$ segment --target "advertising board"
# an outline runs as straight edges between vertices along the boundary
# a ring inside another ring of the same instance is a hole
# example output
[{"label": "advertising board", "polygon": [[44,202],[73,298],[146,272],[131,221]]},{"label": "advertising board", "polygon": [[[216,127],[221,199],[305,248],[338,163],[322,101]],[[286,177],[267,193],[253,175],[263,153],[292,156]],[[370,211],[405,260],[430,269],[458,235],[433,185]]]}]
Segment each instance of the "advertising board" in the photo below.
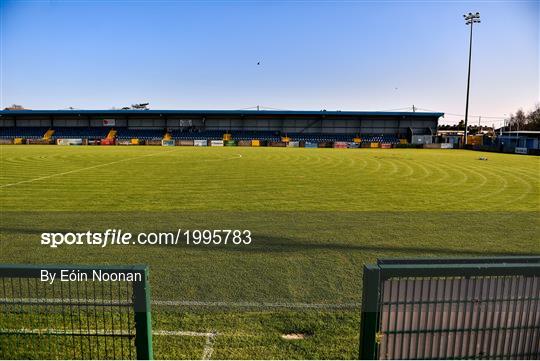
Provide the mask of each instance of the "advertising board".
[{"label": "advertising board", "polygon": [[62,139],[57,139],[56,142],[57,145],[67,146],[72,145],[82,145],[83,143],[82,139],[66,139],[60,138]]},{"label": "advertising board", "polygon": [[167,139],[166,141],[164,138],[161,142],[162,146],[175,146],[175,141],[172,139]]}]

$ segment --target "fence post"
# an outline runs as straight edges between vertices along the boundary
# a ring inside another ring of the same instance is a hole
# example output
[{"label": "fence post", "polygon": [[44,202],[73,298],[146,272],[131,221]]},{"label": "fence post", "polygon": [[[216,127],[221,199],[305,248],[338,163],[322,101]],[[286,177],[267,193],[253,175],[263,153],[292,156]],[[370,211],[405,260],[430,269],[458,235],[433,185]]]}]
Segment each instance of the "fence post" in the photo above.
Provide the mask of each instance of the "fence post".
[{"label": "fence post", "polygon": [[133,282],[133,295],[134,311],[135,329],[136,333],[135,338],[136,353],[137,359],[148,360],[153,360],[152,333],[151,310],[149,275],[148,267],[143,267],[138,270],[142,277],[141,281],[137,281]]},{"label": "fence post", "polygon": [[360,344],[359,355],[361,360],[373,360],[378,358],[377,352],[378,348],[376,337],[378,331],[380,310],[379,311],[380,268],[376,265],[365,265],[363,273],[362,309],[361,317],[360,338]]}]

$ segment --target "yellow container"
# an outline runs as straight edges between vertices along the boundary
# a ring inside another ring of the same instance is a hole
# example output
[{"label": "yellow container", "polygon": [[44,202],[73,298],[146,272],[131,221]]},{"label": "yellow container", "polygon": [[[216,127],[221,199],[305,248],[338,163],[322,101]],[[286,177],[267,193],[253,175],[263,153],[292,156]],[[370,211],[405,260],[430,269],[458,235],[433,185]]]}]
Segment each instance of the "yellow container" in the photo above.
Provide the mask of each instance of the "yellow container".
[{"label": "yellow container", "polygon": [[16,144],[23,144],[23,138],[14,138],[14,139],[13,143]]},{"label": "yellow container", "polygon": [[379,143],[377,142],[371,142],[370,145],[371,148],[377,148],[379,147]]},{"label": "yellow container", "polygon": [[400,144],[408,144],[408,143],[407,139],[399,139]]},{"label": "yellow container", "polygon": [[361,143],[361,138],[357,137],[355,137],[354,139],[353,137],[353,142],[359,144],[357,143]]},{"label": "yellow container", "polygon": [[133,145],[139,145],[139,139],[137,138],[131,138],[130,144],[131,143]]},{"label": "yellow container", "polygon": [[224,133],[226,134],[223,134],[223,139],[224,141],[228,141],[232,140],[232,135],[228,133]]},{"label": "yellow container", "polygon": [[252,140],[251,142],[251,146],[254,147],[259,147],[260,145],[260,140]]}]

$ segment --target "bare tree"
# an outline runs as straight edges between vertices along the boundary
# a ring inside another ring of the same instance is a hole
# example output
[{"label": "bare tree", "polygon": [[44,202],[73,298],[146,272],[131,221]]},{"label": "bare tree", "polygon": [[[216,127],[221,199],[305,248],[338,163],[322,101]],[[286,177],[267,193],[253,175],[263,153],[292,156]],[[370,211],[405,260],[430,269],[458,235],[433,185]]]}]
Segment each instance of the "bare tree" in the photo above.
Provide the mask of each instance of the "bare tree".
[{"label": "bare tree", "polygon": [[506,130],[540,130],[540,104],[536,104],[532,111],[526,113],[521,109],[518,110],[515,115],[512,113],[509,118],[506,122],[507,124]]}]

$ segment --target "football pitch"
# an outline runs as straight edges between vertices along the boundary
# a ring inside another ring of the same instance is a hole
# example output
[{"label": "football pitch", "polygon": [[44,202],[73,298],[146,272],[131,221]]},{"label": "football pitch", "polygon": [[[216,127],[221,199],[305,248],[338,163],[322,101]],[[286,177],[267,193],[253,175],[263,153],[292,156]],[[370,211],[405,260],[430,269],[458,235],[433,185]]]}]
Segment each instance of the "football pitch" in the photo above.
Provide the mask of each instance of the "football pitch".
[{"label": "football pitch", "polygon": [[[455,150],[393,149],[329,149],[217,147],[69,147],[37,146],[0,146],[0,263],[63,264],[149,264],[152,290],[155,358],[281,359],[314,358],[350,359],[358,357],[362,265],[382,258],[540,255],[540,157]],[[187,244],[183,242],[173,245],[63,245],[53,248],[39,244],[42,232],[103,232],[108,229],[120,229],[134,234],[183,230],[250,230],[251,244]],[[285,334],[303,334],[299,340],[282,338]]]}]

